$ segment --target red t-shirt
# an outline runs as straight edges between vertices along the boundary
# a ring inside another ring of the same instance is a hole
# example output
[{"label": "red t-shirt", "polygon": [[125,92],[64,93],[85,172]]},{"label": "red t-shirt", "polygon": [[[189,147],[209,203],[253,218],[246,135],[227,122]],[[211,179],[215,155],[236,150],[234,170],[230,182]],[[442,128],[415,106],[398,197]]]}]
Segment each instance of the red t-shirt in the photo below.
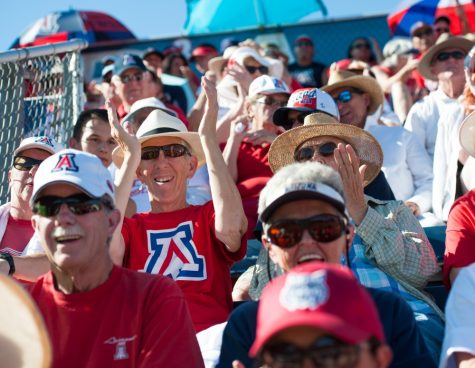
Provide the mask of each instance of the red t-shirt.
[{"label": "red t-shirt", "polygon": [[21,255],[34,233],[34,230],[31,223],[31,220],[27,220],[15,219],[9,214],[7,225],[2,239],[0,245],[0,251],[7,252],[14,256]]},{"label": "red t-shirt", "polygon": [[109,278],[101,285],[90,291],[67,295],[55,290],[52,272],[43,276],[28,288],[43,316],[53,345],[53,367],[204,367],[201,355],[186,303],[181,292],[172,281],[164,277],[152,277],[114,266]]},{"label": "red t-shirt", "polygon": [[229,252],[224,245],[216,238],[214,229],[215,215],[212,201],[200,206],[191,206],[177,211],[162,213],[139,213],[130,218],[125,218],[122,230],[125,246],[124,266],[131,269],[154,274],[161,274],[172,277],[181,288],[188,303],[195,328],[197,332],[219,323],[225,322],[233,306],[231,297],[232,287],[230,268],[234,262],[241,259],[246,253],[246,237],[243,237],[240,250],[234,253]]},{"label": "red t-shirt", "polygon": [[472,190],[455,201],[450,211],[447,224],[443,272],[444,276],[444,282],[447,288],[450,288],[449,274],[452,267],[464,267],[475,262],[475,190]]}]

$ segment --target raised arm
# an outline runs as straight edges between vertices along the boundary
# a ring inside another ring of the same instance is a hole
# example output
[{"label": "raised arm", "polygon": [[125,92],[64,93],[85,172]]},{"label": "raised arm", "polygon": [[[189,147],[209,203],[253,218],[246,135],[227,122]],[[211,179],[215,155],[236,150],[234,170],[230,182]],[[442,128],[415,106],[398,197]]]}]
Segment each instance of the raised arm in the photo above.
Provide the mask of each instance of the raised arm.
[{"label": "raised arm", "polygon": [[207,99],[204,116],[198,131],[205,155],[208,168],[211,193],[215,211],[215,233],[217,238],[224,243],[229,251],[234,252],[238,251],[240,247],[242,237],[245,233],[247,228],[247,222],[242,205],[241,198],[233,179],[229,173],[218,145],[216,134],[216,124],[218,108],[216,87],[215,83],[204,77],[202,79],[202,87],[206,93]]},{"label": "raised arm", "polygon": [[118,121],[116,110],[114,105],[107,101],[106,106],[108,111],[109,121],[111,128],[111,135],[117,142],[119,147],[122,149],[124,158],[121,167],[117,170],[115,179],[116,191],[116,207],[120,210],[121,216],[120,222],[116,229],[111,242],[110,249],[110,254],[114,263],[118,265],[122,265],[123,258],[125,249],[123,240],[121,234],[121,230],[124,216],[135,176],[136,170],[140,162],[140,144],[136,137],[127,133]]}]

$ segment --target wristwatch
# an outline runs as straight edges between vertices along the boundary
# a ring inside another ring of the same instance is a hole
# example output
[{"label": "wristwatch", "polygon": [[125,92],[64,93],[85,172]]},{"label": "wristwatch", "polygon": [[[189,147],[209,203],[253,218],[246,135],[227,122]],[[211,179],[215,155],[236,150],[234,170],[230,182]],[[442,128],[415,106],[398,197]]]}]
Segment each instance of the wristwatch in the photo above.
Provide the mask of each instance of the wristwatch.
[{"label": "wristwatch", "polygon": [[7,261],[9,265],[10,268],[8,273],[10,276],[14,274],[15,270],[15,266],[13,258],[9,253],[5,252],[0,252],[0,259],[3,259]]}]

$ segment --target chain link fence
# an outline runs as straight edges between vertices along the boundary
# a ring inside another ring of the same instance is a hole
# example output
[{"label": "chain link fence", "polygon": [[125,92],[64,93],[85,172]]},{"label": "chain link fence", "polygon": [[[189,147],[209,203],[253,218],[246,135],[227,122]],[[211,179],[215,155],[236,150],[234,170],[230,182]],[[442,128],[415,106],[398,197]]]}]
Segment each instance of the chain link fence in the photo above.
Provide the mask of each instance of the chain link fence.
[{"label": "chain link fence", "polygon": [[0,138],[0,169],[2,180],[0,184],[0,203],[6,203],[8,199],[8,171],[12,162],[12,154],[22,139],[31,136],[46,135],[55,139],[65,147],[74,123],[81,110],[83,104],[82,97],[82,79],[80,51],[88,45],[82,40],[72,40],[67,42],[50,45],[12,50],[0,54],[0,119],[1,123]]}]

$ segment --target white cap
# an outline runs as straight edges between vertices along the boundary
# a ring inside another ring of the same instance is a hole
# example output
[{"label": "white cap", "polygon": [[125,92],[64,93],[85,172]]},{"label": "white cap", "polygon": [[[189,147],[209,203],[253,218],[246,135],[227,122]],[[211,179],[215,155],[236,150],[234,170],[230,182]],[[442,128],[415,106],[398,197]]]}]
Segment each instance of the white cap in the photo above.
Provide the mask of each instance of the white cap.
[{"label": "white cap", "polygon": [[65,149],[49,157],[41,163],[35,175],[33,191],[31,203],[35,201],[38,194],[41,190],[50,185],[62,183],[71,184],[92,197],[101,197],[107,193],[115,204],[115,191],[112,177],[110,173],[97,156],[81,151],[73,149]]},{"label": "white cap", "polygon": [[61,148],[56,142],[53,138],[50,138],[46,136],[34,136],[36,137],[31,137],[23,139],[18,147],[14,152],[14,156],[18,155],[19,153],[28,149],[34,149],[34,148],[43,150],[53,154],[59,151]]},{"label": "white cap", "polygon": [[152,108],[159,109],[163,111],[172,116],[177,117],[176,113],[172,110],[166,107],[162,101],[155,97],[151,97],[149,98],[141,99],[133,103],[131,107],[130,111],[122,120],[121,124],[123,124],[127,121],[131,121],[134,117],[141,109],[146,108]]},{"label": "white cap", "polygon": [[249,93],[248,97],[251,98],[259,94],[264,95],[268,95],[273,94],[282,93],[290,95],[290,91],[286,83],[281,80],[277,78],[266,75],[262,75],[251,82],[249,89]]}]

